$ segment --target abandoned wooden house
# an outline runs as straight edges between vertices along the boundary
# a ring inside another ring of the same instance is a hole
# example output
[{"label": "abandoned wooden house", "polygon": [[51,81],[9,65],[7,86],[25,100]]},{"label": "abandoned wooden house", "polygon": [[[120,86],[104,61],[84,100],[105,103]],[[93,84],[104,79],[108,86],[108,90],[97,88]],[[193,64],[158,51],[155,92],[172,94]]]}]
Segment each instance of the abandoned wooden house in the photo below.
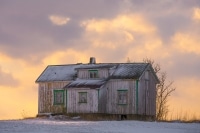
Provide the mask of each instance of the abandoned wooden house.
[{"label": "abandoned wooden house", "polygon": [[36,81],[38,85],[38,116],[46,113],[58,114],[63,113],[71,114],[69,113],[84,114],[104,114],[109,115],[122,116],[128,118],[135,115],[146,116],[154,117],[156,113],[156,85],[159,81],[150,63],[96,63],[95,57],[91,57],[89,64],[81,64],[83,63],[64,65],[51,65],[47,66],[45,70],[41,74]]}]

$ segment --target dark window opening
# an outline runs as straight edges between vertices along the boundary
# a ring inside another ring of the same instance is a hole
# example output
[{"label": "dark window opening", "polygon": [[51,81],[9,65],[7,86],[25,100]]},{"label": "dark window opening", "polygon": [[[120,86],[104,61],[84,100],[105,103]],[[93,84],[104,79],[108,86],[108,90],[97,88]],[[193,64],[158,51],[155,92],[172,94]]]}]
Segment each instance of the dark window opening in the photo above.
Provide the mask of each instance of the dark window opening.
[{"label": "dark window opening", "polygon": [[87,92],[79,92],[79,103],[87,103]]},{"label": "dark window opening", "polygon": [[118,104],[120,105],[124,105],[128,104],[128,91],[126,90],[118,90]]},{"label": "dark window opening", "polygon": [[89,70],[89,74],[90,78],[98,78],[98,70]]},{"label": "dark window opening", "polygon": [[64,90],[54,90],[54,105],[60,105],[64,104]]}]

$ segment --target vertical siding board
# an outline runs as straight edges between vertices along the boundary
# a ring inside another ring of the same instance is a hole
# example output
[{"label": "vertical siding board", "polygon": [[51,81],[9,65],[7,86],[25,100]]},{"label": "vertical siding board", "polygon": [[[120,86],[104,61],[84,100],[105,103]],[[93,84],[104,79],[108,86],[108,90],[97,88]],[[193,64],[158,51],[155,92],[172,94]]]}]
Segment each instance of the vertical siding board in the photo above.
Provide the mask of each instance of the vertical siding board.
[{"label": "vertical siding board", "polygon": [[144,102],[144,98],[145,100],[144,93],[144,87],[145,87],[144,83],[145,85],[144,81],[144,77],[142,77],[138,82],[138,114],[143,115],[144,113],[144,105],[145,107]]},{"label": "vertical siding board", "polygon": [[156,83],[152,74],[151,72],[150,75],[150,79],[149,84],[150,82],[150,88],[149,86],[150,90],[149,89],[150,93],[150,99],[151,97],[150,101],[151,99],[150,104],[151,104],[150,107],[151,107],[150,110],[150,115],[155,115],[156,111],[155,112],[156,106],[156,88],[155,90],[156,86]]},{"label": "vertical siding board", "polygon": [[106,88],[108,88],[106,84],[105,86],[102,86],[99,90],[99,96],[98,105],[98,109],[99,113],[106,113],[107,111],[107,103],[108,97],[107,99],[108,95],[108,91],[107,93],[108,89]]},{"label": "vertical siding board", "polygon": [[132,114],[132,110],[133,108],[132,103],[133,95],[133,91],[132,82],[128,82],[129,86],[128,84],[129,88],[128,97],[129,98],[128,101],[128,108],[127,113]]}]

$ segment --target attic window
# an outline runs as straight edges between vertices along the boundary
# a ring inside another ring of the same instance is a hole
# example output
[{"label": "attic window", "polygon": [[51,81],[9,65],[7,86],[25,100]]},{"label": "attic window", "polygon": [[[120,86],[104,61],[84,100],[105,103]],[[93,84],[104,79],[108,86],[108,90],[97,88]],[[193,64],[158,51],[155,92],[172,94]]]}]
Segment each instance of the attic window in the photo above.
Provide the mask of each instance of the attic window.
[{"label": "attic window", "polygon": [[89,70],[89,77],[92,78],[98,78],[98,70]]},{"label": "attic window", "polygon": [[126,105],[128,102],[128,90],[118,90],[118,104],[121,105]]},{"label": "attic window", "polygon": [[63,105],[64,103],[64,90],[54,90],[54,105]]}]

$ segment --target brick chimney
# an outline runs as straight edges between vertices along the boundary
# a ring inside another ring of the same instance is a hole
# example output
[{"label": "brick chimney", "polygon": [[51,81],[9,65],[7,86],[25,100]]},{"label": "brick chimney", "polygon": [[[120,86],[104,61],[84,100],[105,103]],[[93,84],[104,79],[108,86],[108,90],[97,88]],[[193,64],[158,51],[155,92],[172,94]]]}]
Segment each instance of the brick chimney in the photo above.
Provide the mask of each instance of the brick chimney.
[{"label": "brick chimney", "polygon": [[96,64],[96,60],[95,57],[90,57],[90,61],[89,64]]}]

